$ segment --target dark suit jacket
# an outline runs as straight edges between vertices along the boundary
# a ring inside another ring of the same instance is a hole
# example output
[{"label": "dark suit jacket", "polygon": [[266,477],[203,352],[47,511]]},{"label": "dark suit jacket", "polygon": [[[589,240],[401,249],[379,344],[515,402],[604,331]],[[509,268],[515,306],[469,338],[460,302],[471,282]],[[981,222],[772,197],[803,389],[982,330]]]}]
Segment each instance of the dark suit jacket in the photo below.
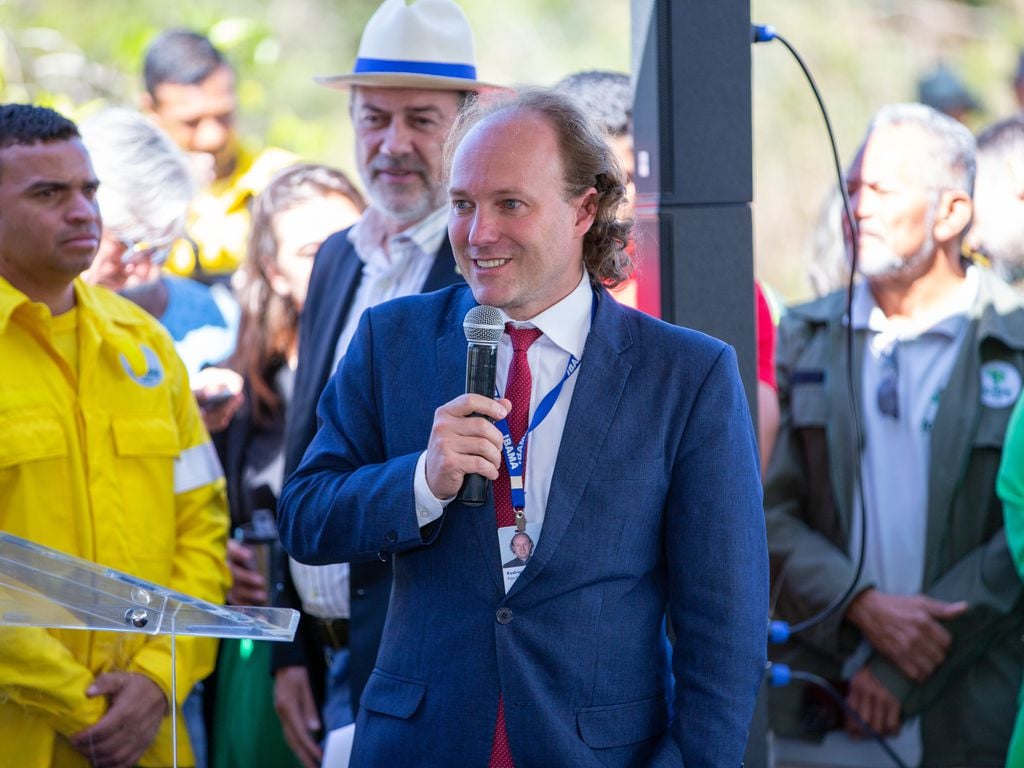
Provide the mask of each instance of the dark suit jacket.
[{"label": "dark suit jacket", "polygon": [[[337,341],[345,323],[361,278],[362,264],[348,238],[349,229],[331,235],[323,244],[316,255],[300,325],[299,356],[293,399],[288,411],[285,438],[285,477],[296,468],[317,431],[316,405],[331,374]],[[359,697],[374,665],[382,631],[391,585],[390,562],[352,563],[350,575],[351,606],[350,653],[350,676],[353,706],[358,706]],[[309,669],[314,695],[319,706],[323,705],[325,664],[321,642],[308,617],[304,613],[294,643],[274,643],[273,669],[291,665],[306,665]],[[463,280],[456,270],[449,240],[445,237],[423,287],[423,292],[433,291]],[[274,600],[277,605],[301,609],[301,601],[290,578],[290,570],[285,564],[283,590]]]},{"label": "dark suit jacket", "polygon": [[[359,766],[487,765],[500,695],[503,699],[510,746],[517,766],[739,766],[754,701],[765,667],[768,573],[757,451],[749,412],[731,347],[701,334],[666,324],[619,305],[603,291],[585,347],[551,482],[541,538],[528,565],[506,595],[494,524],[493,497],[482,509],[451,502],[441,519],[421,530],[415,514],[414,473],[418,456],[426,448],[435,409],[464,389],[462,318],[475,301],[467,287],[455,287],[426,296],[403,298],[367,311],[339,371],[327,387],[317,412],[323,423],[306,456],[283,490],[278,520],[284,546],[301,561],[319,563],[392,556],[395,581],[376,667],[363,693],[352,759]],[[668,723],[662,621],[667,606],[677,634],[673,663],[675,720]]]}]

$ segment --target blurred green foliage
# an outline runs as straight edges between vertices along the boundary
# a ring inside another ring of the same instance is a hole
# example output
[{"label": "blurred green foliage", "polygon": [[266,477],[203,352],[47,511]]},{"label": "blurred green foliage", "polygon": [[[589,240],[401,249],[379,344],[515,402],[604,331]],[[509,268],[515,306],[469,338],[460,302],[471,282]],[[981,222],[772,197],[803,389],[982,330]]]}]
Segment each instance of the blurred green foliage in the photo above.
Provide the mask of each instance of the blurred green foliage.
[{"label": "blurred green foliage", "polygon": [[[141,84],[141,60],[146,44],[162,29],[185,26],[209,34],[233,62],[239,74],[241,132],[251,142],[272,144],[345,169],[354,177],[346,94],[314,85],[312,75],[350,71],[363,27],[380,0],[134,0],[0,0],[0,100],[48,103],[78,119],[108,103],[134,104]],[[833,119],[844,162],[849,163],[871,114],[885,102],[915,100],[917,78],[943,60],[958,73],[985,108],[970,119],[974,130],[1017,109],[1010,86],[1019,46],[1024,40],[1024,0],[751,0],[752,20],[773,25],[800,51],[817,79]],[[826,135],[813,98],[798,68],[780,44],[766,44],[753,50],[755,220],[757,274],[790,300],[810,296],[806,264],[815,257],[809,244],[833,179]],[[480,78],[502,84],[550,84],[579,69],[630,69],[630,2],[626,0],[459,0],[475,30]]]},{"label": "blurred green foliage", "polygon": [[[229,58],[239,74],[240,132],[252,143],[277,145],[316,161],[329,162],[351,172],[352,141],[345,94],[316,86],[311,76],[350,71],[363,27],[381,0],[149,0],[0,0],[0,100],[45,103],[79,119],[108,104],[134,105],[141,87],[142,56],[148,42],[165,28],[186,27],[205,33]],[[629,69],[629,3],[624,0],[518,0],[513,4],[482,0],[459,0],[476,32],[479,77],[491,82],[549,84],[581,68]]]},{"label": "blurred green foliage", "polygon": [[[917,80],[943,62],[952,69],[982,105],[982,110],[969,116],[967,124],[974,132],[1018,109],[1011,86],[1019,49],[1024,40],[1024,19],[1020,0],[856,0],[751,0],[752,21],[772,24],[801,54],[816,79],[832,119],[844,166],[851,162],[873,113],[886,103],[918,100]],[[839,236],[838,217],[827,224],[832,236],[824,238],[820,213],[836,182],[826,133],[815,99],[796,63],[780,43],[755,45],[752,58],[755,177],[754,219],[757,274],[790,301],[809,297],[812,291],[807,278],[809,261],[820,258],[811,245],[816,234],[825,241]]]}]

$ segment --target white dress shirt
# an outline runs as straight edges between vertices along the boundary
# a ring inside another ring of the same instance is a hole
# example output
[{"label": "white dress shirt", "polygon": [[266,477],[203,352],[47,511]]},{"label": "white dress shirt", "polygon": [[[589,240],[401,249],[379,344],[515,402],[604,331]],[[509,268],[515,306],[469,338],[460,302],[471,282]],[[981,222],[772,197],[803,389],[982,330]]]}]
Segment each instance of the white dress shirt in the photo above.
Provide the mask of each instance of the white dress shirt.
[{"label": "white dress shirt", "polygon": [[368,209],[363,218],[350,230],[348,237],[363,265],[361,279],[336,346],[334,368],[339,364],[358,326],[358,321],[365,310],[390,299],[420,293],[434,262],[436,254],[446,237],[449,207],[446,205],[429,215],[423,220],[395,235],[388,237],[384,229],[383,216],[373,208]]},{"label": "white dress shirt", "polygon": [[[517,327],[536,327],[544,333],[528,349],[527,355],[532,377],[531,399],[529,412],[531,421],[538,405],[563,377],[571,354],[581,361],[581,366],[587,365],[583,350],[590,328],[594,294],[585,271],[576,288],[565,298],[527,321],[517,322],[503,315],[503,320]],[[557,456],[572,396],[579,373],[578,369],[565,383],[557,400],[545,419],[528,437],[525,473],[526,499],[525,516],[528,524],[542,524]],[[449,500],[438,500],[426,485],[425,452],[419,456],[415,479],[416,514],[421,527],[439,518]],[[512,355],[511,339],[504,333],[497,348],[496,385],[498,392],[504,391]]]},{"label": "white dress shirt", "polygon": [[[434,263],[436,255],[447,235],[448,206],[445,205],[419,222],[391,237],[386,234],[384,216],[372,206],[347,235],[363,265],[362,277],[337,342],[333,368],[337,368],[349,345],[364,311],[384,301],[420,292]],[[341,563],[319,566],[304,565],[290,558],[291,575],[305,612],[320,618],[350,618],[349,564]]]}]

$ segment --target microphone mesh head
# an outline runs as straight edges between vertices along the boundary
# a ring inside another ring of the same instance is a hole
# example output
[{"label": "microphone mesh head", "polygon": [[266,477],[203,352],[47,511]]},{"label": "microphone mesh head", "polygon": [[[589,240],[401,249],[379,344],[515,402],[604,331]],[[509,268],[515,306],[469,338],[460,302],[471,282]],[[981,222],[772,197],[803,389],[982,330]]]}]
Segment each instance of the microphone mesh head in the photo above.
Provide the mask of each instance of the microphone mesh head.
[{"label": "microphone mesh head", "polygon": [[496,346],[504,331],[504,325],[500,311],[494,307],[482,305],[473,307],[467,312],[463,324],[464,332],[468,343],[489,345]]}]

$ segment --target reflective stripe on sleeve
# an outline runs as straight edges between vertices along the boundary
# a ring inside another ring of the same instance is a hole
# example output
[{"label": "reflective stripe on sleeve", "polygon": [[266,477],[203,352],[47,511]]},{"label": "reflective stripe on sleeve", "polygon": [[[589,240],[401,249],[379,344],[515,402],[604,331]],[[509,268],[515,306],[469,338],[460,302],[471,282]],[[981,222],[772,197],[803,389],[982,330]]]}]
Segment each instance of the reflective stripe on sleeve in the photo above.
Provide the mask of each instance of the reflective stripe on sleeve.
[{"label": "reflective stripe on sleeve", "polygon": [[211,441],[207,441],[182,452],[175,461],[174,474],[174,490],[176,494],[187,492],[211,483],[221,478],[223,474],[218,457]]}]

